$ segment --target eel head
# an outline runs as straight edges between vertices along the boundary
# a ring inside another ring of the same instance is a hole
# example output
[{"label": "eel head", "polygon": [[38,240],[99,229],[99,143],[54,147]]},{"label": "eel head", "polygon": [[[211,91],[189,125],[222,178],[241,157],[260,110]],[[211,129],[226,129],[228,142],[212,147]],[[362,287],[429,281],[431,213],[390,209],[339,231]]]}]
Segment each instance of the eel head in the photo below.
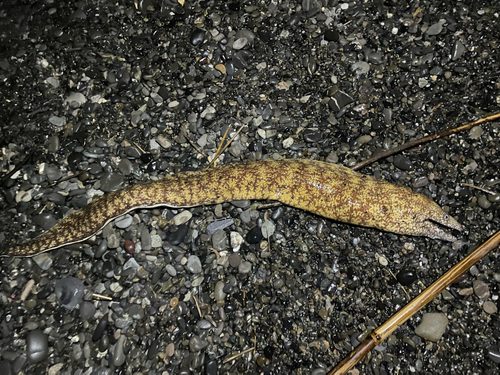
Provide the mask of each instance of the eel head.
[{"label": "eel head", "polygon": [[456,241],[456,237],[444,230],[447,229],[453,229],[458,231],[462,231],[462,226],[450,215],[446,213],[433,201],[426,197],[421,196],[425,198],[425,204],[421,207],[414,223],[413,234],[414,235],[421,236],[425,236],[430,238],[453,242]]}]

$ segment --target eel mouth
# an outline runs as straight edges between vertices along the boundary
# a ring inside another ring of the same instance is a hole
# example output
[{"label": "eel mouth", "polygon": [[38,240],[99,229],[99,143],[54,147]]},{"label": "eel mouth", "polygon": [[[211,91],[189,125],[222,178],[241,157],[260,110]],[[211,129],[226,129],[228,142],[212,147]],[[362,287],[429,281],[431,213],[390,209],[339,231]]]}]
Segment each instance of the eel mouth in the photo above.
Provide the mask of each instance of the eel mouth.
[{"label": "eel mouth", "polygon": [[451,229],[459,231],[462,231],[462,227],[456,220],[446,215],[442,220],[436,221],[432,219],[426,219],[421,222],[421,234],[430,238],[453,242],[457,240],[455,236],[447,231]]}]

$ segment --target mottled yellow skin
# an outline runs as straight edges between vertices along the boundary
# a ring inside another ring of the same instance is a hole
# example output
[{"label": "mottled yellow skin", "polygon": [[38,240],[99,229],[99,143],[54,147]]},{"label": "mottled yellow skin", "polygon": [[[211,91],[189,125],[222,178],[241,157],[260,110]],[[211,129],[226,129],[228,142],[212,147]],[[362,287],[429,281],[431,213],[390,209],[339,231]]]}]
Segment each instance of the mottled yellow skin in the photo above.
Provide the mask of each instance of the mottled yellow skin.
[{"label": "mottled yellow skin", "polygon": [[109,193],[95,200],[87,206],[68,215],[50,230],[29,242],[12,247],[5,252],[14,256],[29,256],[87,239],[105,226],[110,221],[134,209],[162,206],[173,207],[189,207],[249,199],[254,200],[269,199],[339,221],[401,234],[422,236],[451,241],[456,239],[436,225],[432,221],[454,229],[461,230],[460,224],[443,212],[437,204],[425,196],[334,164],[308,160],[267,160],[249,163],[231,164],[203,171],[185,172],[156,181],[130,186],[120,191]]}]

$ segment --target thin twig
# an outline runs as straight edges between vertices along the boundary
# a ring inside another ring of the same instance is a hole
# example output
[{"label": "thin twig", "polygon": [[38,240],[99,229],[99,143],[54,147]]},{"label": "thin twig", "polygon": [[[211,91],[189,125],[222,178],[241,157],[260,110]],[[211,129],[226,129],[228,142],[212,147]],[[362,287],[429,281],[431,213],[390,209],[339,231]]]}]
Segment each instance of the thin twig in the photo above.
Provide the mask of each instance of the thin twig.
[{"label": "thin twig", "polygon": [[351,368],[371,351],[374,347],[378,345],[393,332],[423,307],[431,301],[443,290],[447,287],[458,277],[469,270],[472,266],[500,244],[500,231],[498,231],[486,241],[461,261],[454,266],[420,294],[383,324],[374,330],[366,340],[356,347],[347,357],[328,373],[328,375],[339,375],[346,374]]},{"label": "thin twig", "polygon": [[207,156],[203,151],[203,150],[198,147],[187,135],[185,132],[184,134],[183,134],[187,141],[190,143],[192,147],[196,149],[196,151],[202,155],[203,157],[207,157]]},{"label": "thin twig", "polygon": [[[215,167],[215,162],[217,159],[225,150],[239,134],[246,125],[244,124],[241,125],[241,126],[230,140],[221,148],[219,146],[219,149],[214,157],[214,165]],[[207,168],[208,168],[211,166],[209,165]],[[222,143],[221,144],[222,146]]]},{"label": "thin twig", "polygon": [[227,358],[223,361],[223,365],[224,364],[241,356],[251,351],[253,351],[257,348],[253,347],[251,348],[249,348],[239,353]]},{"label": "thin twig", "polygon": [[132,143],[144,154],[146,154],[146,152],[135,142]]},{"label": "thin twig", "polygon": [[220,151],[228,133],[231,127],[231,124],[229,124],[224,134],[216,152],[212,161],[207,167],[207,169],[213,164],[214,168],[216,165],[216,161],[219,156],[222,152]]},{"label": "thin twig", "polygon": [[460,183],[460,185],[466,186],[482,191],[494,196],[498,195],[498,194],[492,191],[470,184],[466,183]]},{"label": "thin twig", "polygon": [[105,296],[100,294],[93,293],[92,296],[95,297],[107,300],[112,300],[112,297]]},{"label": "thin twig", "polygon": [[25,286],[21,294],[20,299],[21,301],[25,301],[28,296],[30,293],[35,283],[36,282],[32,279],[30,279]]},{"label": "thin twig", "polygon": [[194,294],[192,295],[196,305],[200,318],[203,318],[203,315],[200,308],[199,304],[195,295]]},{"label": "thin twig", "polygon": [[355,165],[352,169],[356,171],[374,162],[412,147],[453,134],[470,129],[475,126],[484,123],[490,122],[496,120],[500,118],[500,112],[492,115],[485,117],[458,127],[446,130],[439,133],[427,136],[420,139],[408,142],[401,145],[397,147],[384,152],[378,154],[366,160]]}]

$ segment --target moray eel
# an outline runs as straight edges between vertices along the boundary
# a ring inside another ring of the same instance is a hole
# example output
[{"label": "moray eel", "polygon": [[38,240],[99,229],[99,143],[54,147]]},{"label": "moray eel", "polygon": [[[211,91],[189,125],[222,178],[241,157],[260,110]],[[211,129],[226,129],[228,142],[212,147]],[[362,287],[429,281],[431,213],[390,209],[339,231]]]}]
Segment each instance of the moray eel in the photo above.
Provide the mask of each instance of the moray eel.
[{"label": "moray eel", "polygon": [[396,186],[384,181],[355,172],[345,167],[320,161],[292,160],[272,160],[230,164],[202,171],[184,172],[158,180],[130,186],[121,190],[103,195],[83,208],[73,212],[62,219],[51,229],[26,243],[10,247],[4,254],[15,256],[30,256],[88,239],[114,219],[135,209],[164,206],[174,208],[183,208],[204,205],[210,205],[238,200],[274,200],[334,220],[406,235],[422,236],[454,242],[455,237],[444,231],[444,227],[461,230],[461,225],[429,198],[421,194],[417,194],[406,188]]}]

